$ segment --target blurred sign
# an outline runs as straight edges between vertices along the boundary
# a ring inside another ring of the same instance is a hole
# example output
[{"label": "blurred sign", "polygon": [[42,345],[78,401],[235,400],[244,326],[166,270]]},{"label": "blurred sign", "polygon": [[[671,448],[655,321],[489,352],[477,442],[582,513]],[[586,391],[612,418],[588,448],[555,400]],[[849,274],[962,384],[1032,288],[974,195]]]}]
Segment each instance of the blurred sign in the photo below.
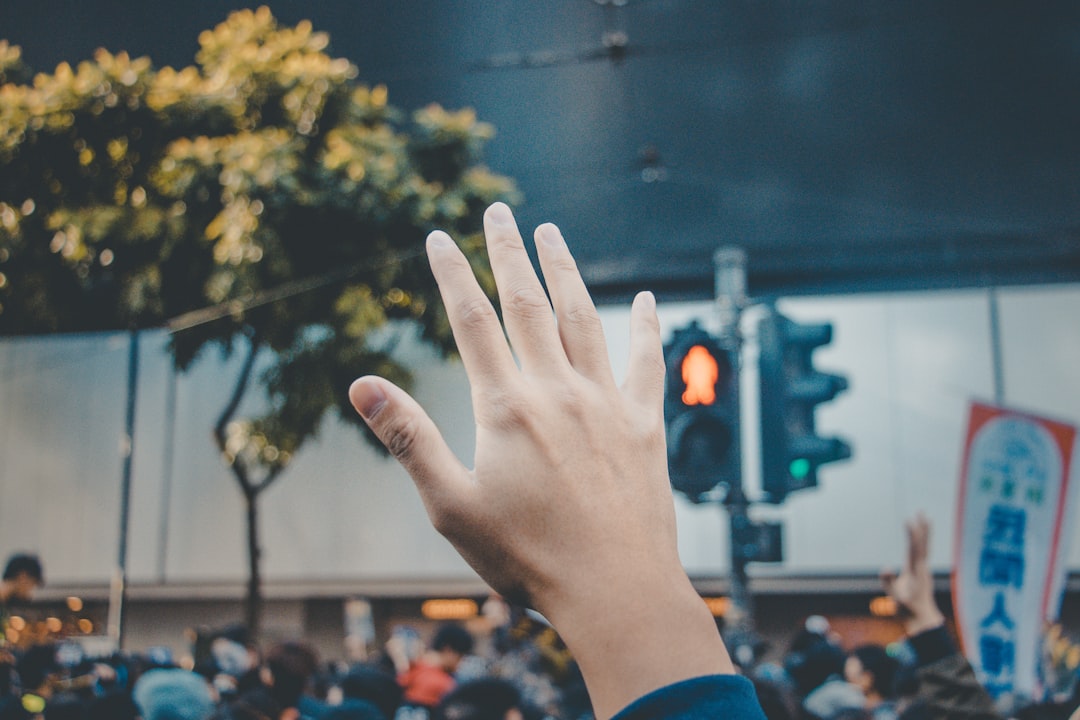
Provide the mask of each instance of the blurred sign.
[{"label": "blurred sign", "polygon": [[357,662],[367,661],[370,650],[375,646],[375,631],[372,606],[368,600],[363,598],[351,598],[346,600],[343,607],[344,611],[345,648],[346,656],[350,661]]},{"label": "blurred sign", "polygon": [[1076,429],[1061,423],[973,402],[970,413],[960,486],[954,562],[953,591],[956,615],[964,651],[985,686],[995,698],[1009,693],[1031,696],[1036,692],[1039,643],[1045,620],[1057,618],[1064,581],[1063,534],[1068,538],[1069,508],[1079,484],[1072,463]]}]

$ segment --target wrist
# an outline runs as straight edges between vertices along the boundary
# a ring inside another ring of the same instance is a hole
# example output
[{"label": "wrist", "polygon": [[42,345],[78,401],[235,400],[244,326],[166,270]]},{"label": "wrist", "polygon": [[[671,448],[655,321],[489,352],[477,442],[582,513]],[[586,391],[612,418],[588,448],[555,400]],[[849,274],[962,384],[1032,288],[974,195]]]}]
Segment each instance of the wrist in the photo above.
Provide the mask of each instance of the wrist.
[{"label": "wrist", "polygon": [[956,655],[958,651],[954,642],[942,624],[934,628],[928,629],[908,637],[907,642],[910,648],[914,651],[917,667],[923,667],[934,663],[950,656]]},{"label": "wrist", "polygon": [[907,635],[913,636],[945,625],[945,616],[935,607],[931,608],[924,608],[914,612],[904,620],[904,628]]},{"label": "wrist", "polygon": [[676,572],[635,573],[631,583],[598,583],[581,593],[564,597],[541,610],[553,623],[577,661],[584,677],[598,718],[610,717],[631,702],[661,687],[690,678],[733,672],[733,667],[711,614],[679,565]]}]

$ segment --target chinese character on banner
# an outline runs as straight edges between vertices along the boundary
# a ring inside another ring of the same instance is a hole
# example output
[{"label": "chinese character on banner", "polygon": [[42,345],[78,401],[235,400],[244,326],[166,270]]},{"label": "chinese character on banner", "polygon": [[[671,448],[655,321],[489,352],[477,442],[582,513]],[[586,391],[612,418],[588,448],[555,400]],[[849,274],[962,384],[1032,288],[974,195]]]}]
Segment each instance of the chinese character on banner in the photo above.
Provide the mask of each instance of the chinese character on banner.
[{"label": "chinese character on banner", "polygon": [[998,505],[992,505],[986,523],[983,548],[980,554],[979,573],[979,581],[981,585],[1009,585],[1022,589],[1024,569],[1024,530],[1026,522],[1026,509]]},{"label": "chinese character on banner", "polygon": [[1057,619],[1064,583],[1064,544],[1061,540],[1080,481],[1069,482],[1077,430],[1065,424],[986,405],[972,403],[960,487],[954,561],[953,590],[956,617],[965,653],[989,692],[996,697],[1009,693],[1036,696],[1039,641],[1044,621]]}]

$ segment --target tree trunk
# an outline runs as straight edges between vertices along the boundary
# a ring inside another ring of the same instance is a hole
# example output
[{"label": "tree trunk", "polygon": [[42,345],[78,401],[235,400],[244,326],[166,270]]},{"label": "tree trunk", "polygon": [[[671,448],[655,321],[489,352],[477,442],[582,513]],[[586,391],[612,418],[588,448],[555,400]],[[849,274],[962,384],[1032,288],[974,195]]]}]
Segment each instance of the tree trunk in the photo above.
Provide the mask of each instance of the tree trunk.
[{"label": "tree trunk", "polygon": [[[244,497],[246,512],[248,556],[248,579],[245,603],[245,621],[252,640],[257,639],[260,631],[261,595],[260,549],[258,539],[258,514],[257,509],[258,497],[266,482],[261,486],[252,481],[248,469],[240,457],[230,459],[230,467]],[[259,338],[252,331],[249,335],[250,346],[232,393],[215,426],[213,436],[222,455],[227,459],[227,426],[234,416],[246,391],[260,346]]]},{"label": "tree trunk", "polygon": [[247,523],[248,569],[249,574],[245,602],[245,622],[253,640],[257,638],[260,628],[262,604],[261,581],[261,565],[260,561],[261,551],[259,544],[258,519],[258,493],[245,493]]}]

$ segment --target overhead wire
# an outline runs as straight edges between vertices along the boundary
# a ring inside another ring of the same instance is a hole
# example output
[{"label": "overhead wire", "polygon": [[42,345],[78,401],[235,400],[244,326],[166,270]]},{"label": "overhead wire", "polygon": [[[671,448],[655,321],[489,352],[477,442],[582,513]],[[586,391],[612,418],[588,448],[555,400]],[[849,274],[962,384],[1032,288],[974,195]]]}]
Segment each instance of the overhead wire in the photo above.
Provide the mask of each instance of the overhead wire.
[{"label": "overhead wire", "polygon": [[346,268],[334,270],[318,276],[290,281],[276,287],[254,293],[247,299],[231,299],[203,308],[187,312],[165,321],[164,327],[171,334],[186,330],[273,303],[346,281],[366,271],[379,269],[408,261],[424,254],[424,250],[417,250],[412,252],[398,255],[385,263],[376,264],[358,263]]},{"label": "overhead wire", "polygon": [[[366,271],[376,270],[413,260],[425,254],[425,250],[419,250],[398,254],[382,263],[359,263],[319,275],[287,282],[276,287],[253,293],[249,298],[229,300],[175,316],[158,325],[136,328],[136,332],[163,329],[170,335],[207,324],[276,302],[282,301],[352,279]],[[80,350],[21,368],[13,365],[4,376],[5,381],[20,380],[30,376],[85,364],[101,357],[126,350],[126,345],[113,343],[114,337],[107,337],[103,346],[89,352]],[[103,335],[116,336],[130,331],[118,329],[102,331]],[[36,340],[47,336],[29,336]],[[89,334],[80,333],[79,338]]]}]

